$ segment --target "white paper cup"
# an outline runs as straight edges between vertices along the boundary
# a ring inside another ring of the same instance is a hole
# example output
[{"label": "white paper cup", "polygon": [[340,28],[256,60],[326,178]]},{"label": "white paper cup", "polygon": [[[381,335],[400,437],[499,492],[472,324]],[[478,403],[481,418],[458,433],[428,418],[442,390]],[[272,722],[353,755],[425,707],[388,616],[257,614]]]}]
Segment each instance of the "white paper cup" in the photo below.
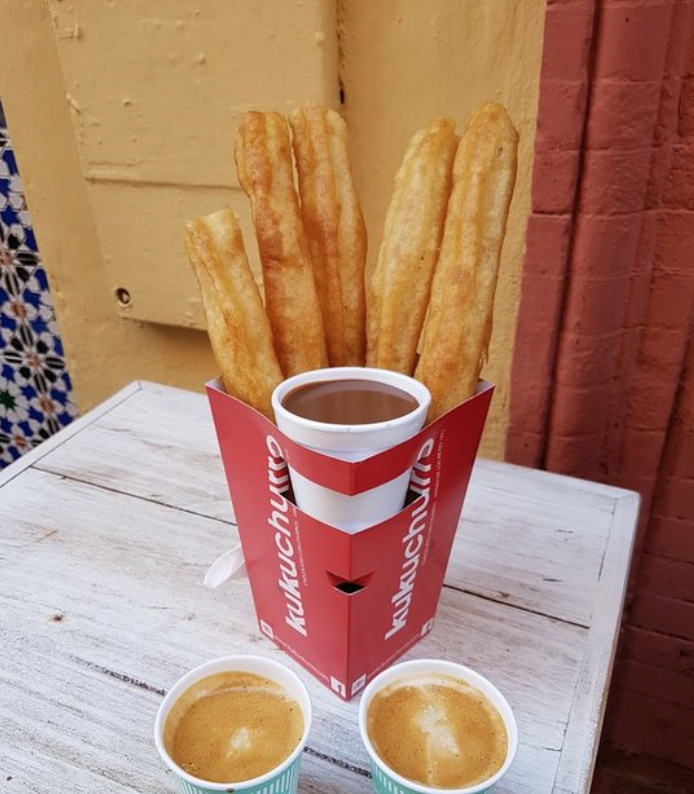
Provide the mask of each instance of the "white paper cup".
[{"label": "white paper cup", "polygon": [[[431,399],[428,389],[418,381],[403,374],[380,369],[360,367],[341,367],[310,371],[291,377],[277,386],[272,395],[272,404],[279,429],[292,440],[304,446],[327,455],[349,461],[359,461],[402,443],[418,433],[423,427]],[[419,405],[406,415],[383,422],[357,425],[332,424],[306,419],[289,412],[281,402],[293,389],[312,383],[331,381],[339,379],[378,382],[398,388],[415,398]],[[383,521],[399,512],[403,508],[411,474],[411,469],[401,473],[388,482],[370,490],[351,496],[339,493],[313,482],[289,467],[289,470],[297,506],[312,517],[348,532],[355,532]]]},{"label": "white paper cup", "polygon": [[[512,709],[503,695],[489,680],[471,669],[459,664],[442,660],[419,659],[394,665],[375,677],[362,693],[359,709],[359,726],[361,737],[372,762],[372,784],[376,794],[457,794],[481,794],[492,791],[495,785],[508,771],[516,755],[518,747],[518,728]],[[406,779],[388,767],[375,751],[367,732],[367,716],[370,703],[376,693],[394,681],[413,677],[427,673],[437,673],[449,675],[467,682],[485,695],[501,714],[508,736],[508,750],[505,762],[495,775],[476,785],[454,789],[434,788]]]},{"label": "white paper cup", "polygon": [[[177,787],[181,794],[215,794],[232,791],[236,794],[296,794],[300,770],[301,757],[310,732],[312,720],[312,707],[307,689],[297,675],[288,668],[273,660],[261,657],[240,655],[220,658],[208,662],[188,672],[171,687],[161,704],[156,717],[154,729],[154,739],[156,747],[164,763],[174,774]],[[263,775],[250,780],[216,783],[203,780],[190,775],[176,764],[166,750],[163,737],[166,720],[172,708],[180,696],[196,682],[208,676],[229,671],[250,672],[269,679],[283,686],[286,691],[301,707],[304,720],[304,732],[296,748],[279,766]]]}]

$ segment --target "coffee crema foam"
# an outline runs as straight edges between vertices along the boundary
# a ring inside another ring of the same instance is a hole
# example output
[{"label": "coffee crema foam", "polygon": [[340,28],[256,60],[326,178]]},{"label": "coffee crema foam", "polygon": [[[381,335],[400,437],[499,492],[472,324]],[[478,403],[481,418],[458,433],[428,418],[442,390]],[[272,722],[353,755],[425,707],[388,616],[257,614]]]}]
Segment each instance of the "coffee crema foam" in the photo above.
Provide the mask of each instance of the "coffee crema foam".
[{"label": "coffee crema foam", "polygon": [[497,709],[483,693],[460,678],[436,673],[409,677],[394,681],[375,694],[369,705],[367,715],[367,734],[378,756],[393,770],[404,778],[434,788],[451,789],[474,785],[489,779],[503,766],[508,750],[508,736],[503,719]]},{"label": "coffee crema foam", "polygon": [[164,727],[164,745],[169,755],[179,767],[195,777],[215,783],[236,783],[260,776],[279,766],[297,746],[304,732],[304,720],[301,707],[279,683],[252,673],[235,671],[220,673],[201,679],[182,694],[171,709]]}]

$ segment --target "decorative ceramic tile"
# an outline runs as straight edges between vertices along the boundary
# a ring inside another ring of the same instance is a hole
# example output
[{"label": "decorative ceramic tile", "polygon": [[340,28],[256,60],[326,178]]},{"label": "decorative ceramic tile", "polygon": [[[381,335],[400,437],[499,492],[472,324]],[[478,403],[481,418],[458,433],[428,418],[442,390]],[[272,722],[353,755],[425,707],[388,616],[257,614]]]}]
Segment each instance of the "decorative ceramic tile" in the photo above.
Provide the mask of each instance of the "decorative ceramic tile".
[{"label": "decorative ceramic tile", "polygon": [[71,399],[72,390],[54,312],[47,278],[41,263],[13,151],[0,106],[0,468],[18,458],[25,452],[69,423],[77,414]]}]

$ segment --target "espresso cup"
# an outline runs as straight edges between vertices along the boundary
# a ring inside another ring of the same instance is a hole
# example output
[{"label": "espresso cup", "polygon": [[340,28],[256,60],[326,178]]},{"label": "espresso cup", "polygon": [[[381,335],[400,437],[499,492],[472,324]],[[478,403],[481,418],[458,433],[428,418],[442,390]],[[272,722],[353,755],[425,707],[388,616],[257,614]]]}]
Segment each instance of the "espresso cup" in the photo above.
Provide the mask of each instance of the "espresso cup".
[{"label": "espresso cup", "polygon": [[[241,655],[219,658],[205,663],[185,674],[170,688],[159,708],[154,725],[154,741],[159,754],[166,765],[174,774],[178,791],[182,794],[215,794],[232,791],[236,794],[296,794],[300,770],[301,757],[310,732],[312,720],[312,707],[307,689],[297,675],[288,668],[273,660],[262,657]],[[304,729],[300,741],[290,754],[274,769],[252,779],[217,783],[198,778],[188,773],[175,762],[167,750],[164,738],[167,719],[178,700],[189,688],[208,676],[228,672],[252,673],[281,685],[289,696],[300,706],[303,715]]]},{"label": "espresso cup", "polygon": [[[397,445],[417,434],[424,424],[431,399],[428,389],[418,381],[406,375],[386,370],[362,367],[336,367],[302,373],[287,379],[277,386],[272,395],[272,404],[278,428],[287,436],[301,445],[329,456],[349,461],[360,461]],[[416,400],[416,407],[404,415],[383,421],[363,424],[334,424],[305,418],[293,413],[282,403],[293,390],[316,383],[340,380],[359,380],[382,384],[401,390]],[[388,482],[360,494],[346,495],[327,488],[306,478],[290,466],[289,471],[297,506],[307,514],[325,523],[351,533],[379,523],[396,514],[403,508],[411,475],[411,469],[399,473]]]},{"label": "espresso cup", "polygon": [[[359,726],[361,737],[372,762],[372,784],[376,794],[451,794],[481,794],[491,791],[501,778],[506,774],[514,759],[518,748],[518,728],[512,709],[505,698],[494,685],[480,674],[462,665],[447,661],[422,659],[400,663],[389,668],[374,678],[365,689],[362,695],[359,708]],[[394,682],[427,675],[443,674],[465,682],[480,692],[496,709],[502,718],[507,734],[507,747],[506,758],[498,771],[487,779],[476,784],[458,788],[441,788],[428,786],[406,778],[389,767],[378,754],[369,736],[367,728],[369,708],[375,695]]]}]

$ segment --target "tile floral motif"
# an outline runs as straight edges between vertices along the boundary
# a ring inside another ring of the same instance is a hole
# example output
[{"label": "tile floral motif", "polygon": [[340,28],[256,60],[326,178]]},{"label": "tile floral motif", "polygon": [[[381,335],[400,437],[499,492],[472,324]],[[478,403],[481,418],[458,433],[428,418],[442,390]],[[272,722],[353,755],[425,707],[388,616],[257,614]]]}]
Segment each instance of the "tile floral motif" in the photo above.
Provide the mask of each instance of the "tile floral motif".
[{"label": "tile floral motif", "polygon": [[46,274],[42,266],[11,143],[0,105],[0,468],[7,465],[69,423],[76,415],[71,386],[54,312]]}]

